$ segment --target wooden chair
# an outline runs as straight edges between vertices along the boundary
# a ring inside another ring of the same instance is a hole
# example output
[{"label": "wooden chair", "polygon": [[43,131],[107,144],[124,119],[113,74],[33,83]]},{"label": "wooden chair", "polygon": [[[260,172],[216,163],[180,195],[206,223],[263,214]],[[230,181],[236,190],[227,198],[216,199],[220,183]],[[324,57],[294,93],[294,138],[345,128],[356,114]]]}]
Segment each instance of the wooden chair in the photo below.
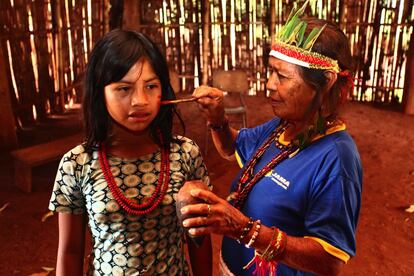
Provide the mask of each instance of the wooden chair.
[{"label": "wooden chair", "polygon": [[[243,128],[247,127],[247,116],[246,112],[247,108],[243,97],[247,94],[249,90],[249,86],[248,77],[246,71],[238,69],[234,70],[217,70],[213,72],[212,82],[212,86],[217,88],[225,92],[225,114],[229,115],[229,120],[234,123],[238,121]],[[205,151],[207,154],[208,145],[208,141],[210,134],[210,130],[207,130],[205,142]],[[227,102],[231,101],[233,103],[230,105],[226,103]]]}]

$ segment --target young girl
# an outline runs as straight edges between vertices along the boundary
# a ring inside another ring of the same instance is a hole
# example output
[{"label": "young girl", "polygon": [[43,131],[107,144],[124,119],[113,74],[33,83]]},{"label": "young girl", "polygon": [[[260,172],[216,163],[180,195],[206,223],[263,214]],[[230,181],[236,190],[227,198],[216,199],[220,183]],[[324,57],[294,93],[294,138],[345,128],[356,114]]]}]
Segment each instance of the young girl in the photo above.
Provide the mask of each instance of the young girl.
[{"label": "young girl", "polygon": [[[209,185],[206,168],[197,145],[188,138],[172,135],[174,105],[160,105],[161,101],[175,98],[169,79],[166,61],[155,44],[142,34],[134,31],[114,30],[103,37],[95,46],[91,54],[86,73],[83,108],[87,142],[76,147],[64,155],[59,166],[49,207],[59,213],[59,244],[57,260],[57,275],[81,275],[83,270],[85,231],[87,221],[92,237],[92,251],[89,257],[88,275],[188,275],[190,270],[184,254],[184,233],[175,213],[175,196],[186,180],[201,180]],[[211,244],[209,236],[198,249],[190,241],[188,247],[193,275],[211,275]]]}]

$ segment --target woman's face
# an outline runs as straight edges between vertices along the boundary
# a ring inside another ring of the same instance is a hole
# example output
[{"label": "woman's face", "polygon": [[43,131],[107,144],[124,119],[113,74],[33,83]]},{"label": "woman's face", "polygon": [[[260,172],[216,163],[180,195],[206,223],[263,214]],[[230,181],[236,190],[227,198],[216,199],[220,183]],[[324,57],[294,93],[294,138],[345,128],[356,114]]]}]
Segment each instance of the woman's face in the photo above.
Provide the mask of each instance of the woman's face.
[{"label": "woman's face", "polygon": [[104,89],[106,105],[108,112],[112,119],[125,128],[135,133],[141,133],[145,131],[156,116],[160,108],[160,103],[162,91],[161,83],[149,62],[145,59],[140,59],[135,63],[121,80],[107,85]]},{"label": "woman's face", "polygon": [[270,56],[269,61],[269,70],[270,74],[266,86],[270,94],[269,95],[273,111],[276,116],[291,121],[298,121],[300,122],[308,120],[309,112],[311,107],[311,103],[315,94],[313,87],[304,82],[304,81],[300,74],[298,66]]}]

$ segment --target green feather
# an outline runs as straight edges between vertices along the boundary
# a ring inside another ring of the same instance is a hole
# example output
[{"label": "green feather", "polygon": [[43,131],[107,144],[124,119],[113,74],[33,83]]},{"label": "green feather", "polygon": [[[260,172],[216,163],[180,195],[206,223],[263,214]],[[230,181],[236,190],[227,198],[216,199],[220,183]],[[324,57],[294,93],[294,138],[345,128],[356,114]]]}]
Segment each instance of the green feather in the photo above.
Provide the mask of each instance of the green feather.
[{"label": "green feather", "polygon": [[284,42],[288,44],[296,44],[296,36],[298,32],[299,31],[302,24],[302,20],[301,22],[300,19],[297,19],[297,23],[295,23],[295,24],[290,31],[290,33],[288,37],[286,38]]},{"label": "green feather", "polygon": [[296,40],[298,48],[299,47],[301,47],[302,41],[303,43],[305,31],[307,27],[307,23],[303,21],[301,23],[301,27],[296,36]]},{"label": "green feather", "polygon": [[284,32],[282,37],[282,41],[284,42],[288,39],[291,34],[293,30],[300,21],[300,20],[296,15],[285,25]]},{"label": "green feather", "polygon": [[316,129],[318,134],[325,134],[326,128],[326,122],[324,117],[322,117],[319,113],[316,124]]},{"label": "green feather", "polygon": [[308,36],[306,40],[303,45],[303,48],[306,50],[311,51],[313,45],[326,26],[325,24],[322,28],[318,29],[319,28],[314,28]]}]

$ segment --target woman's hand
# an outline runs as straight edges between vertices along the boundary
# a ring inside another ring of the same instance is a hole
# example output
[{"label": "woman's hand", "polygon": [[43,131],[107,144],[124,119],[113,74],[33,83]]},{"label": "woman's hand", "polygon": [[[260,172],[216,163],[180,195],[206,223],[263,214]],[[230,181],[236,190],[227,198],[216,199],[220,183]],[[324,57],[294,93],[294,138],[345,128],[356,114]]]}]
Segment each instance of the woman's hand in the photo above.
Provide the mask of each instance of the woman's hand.
[{"label": "woman's hand", "polygon": [[217,88],[206,86],[200,86],[195,89],[192,96],[199,99],[196,100],[202,112],[206,119],[213,124],[218,125],[225,121],[225,116],[223,101],[223,92]]},{"label": "woman's hand", "polygon": [[198,189],[195,189],[190,192],[192,196],[199,198],[205,201],[207,203],[201,203],[184,206],[181,210],[181,213],[187,215],[192,215],[193,217],[185,219],[183,222],[183,226],[189,229],[189,233],[194,236],[197,236],[212,233],[224,235],[234,239],[238,239],[243,228],[247,223],[250,220],[225,200],[220,198],[210,191]]}]

